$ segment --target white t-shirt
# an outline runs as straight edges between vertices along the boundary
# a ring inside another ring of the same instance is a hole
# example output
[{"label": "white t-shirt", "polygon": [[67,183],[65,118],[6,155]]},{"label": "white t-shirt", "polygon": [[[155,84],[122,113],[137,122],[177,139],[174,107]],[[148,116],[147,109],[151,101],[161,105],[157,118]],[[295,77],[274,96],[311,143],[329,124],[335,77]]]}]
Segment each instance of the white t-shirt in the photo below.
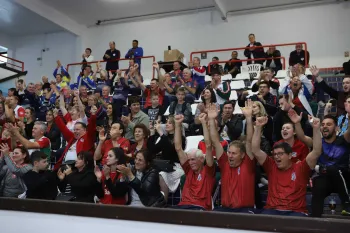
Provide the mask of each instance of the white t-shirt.
[{"label": "white t-shirt", "polygon": [[[131,201],[130,206],[143,207],[144,207],[144,206],[141,201],[139,197],[139,196],[133,188],[131,191]],[[143,175],[142,173],[137,171],[136,174],[136,178],[140,180],[142,179],[142,175]]]},{"label": "white t-shirt", "polygon": [[77,159],[77,155],[76,148],[78,140],[73,144],[72,144],[70,148],[68,150],[65,157],[64,161],[74,160],[75,162]]}]

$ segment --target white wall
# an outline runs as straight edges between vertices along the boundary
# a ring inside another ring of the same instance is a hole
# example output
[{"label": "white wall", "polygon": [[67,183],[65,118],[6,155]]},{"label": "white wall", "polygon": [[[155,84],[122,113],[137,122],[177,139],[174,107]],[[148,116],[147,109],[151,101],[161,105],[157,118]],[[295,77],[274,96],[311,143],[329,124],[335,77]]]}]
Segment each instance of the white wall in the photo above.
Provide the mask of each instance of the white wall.
[{"label": "white wall", "polygon": [[[183,15],[138,22],[121,23],[89,28],[81,39],[67,32],[17,38],[13,40],[0,34],[0,45],[13,44],[9,48],[14,47],[14,58],[24,61],[26,70],[28,70],[27,80],[38,81],[44,73],[50,77],[58,59],[64,64],[81,61],[81,55],[84,48],[88,47],[92,48],[95,60],[101,59],[108,46],[108,42],[114,40],[117,47],[121,52],[123,57],[130,47],[133,39],[138,39],[140,44],[144,49],[144,55],[155,55],[157,60],[163,60],[163,53],[169,45],[183,52],[189,61],[190,51],[223,48],[242,47],[248,44],[248,33],[255,33],[257,40],[264,44],[272,44],[305,41],[311,54],[311,64],[316,64],[320,67],[328,67],[341,66],[344,61],[344,51],[350,51],[350,34],[349,26],[350,18],[350,2],[346,3],[334,4],[272,12],[233,16],[228,16],[228,22],[223,22],[218,12],[202,12],[190,15]],[[148,79],[151,72],[151,60],[143,60],[143,72]],[[217,54],[221,60],[230,58],[230,52],[208,54],[208,59]],[[289,54],[295,47],[280,47],[279,48],[288,61]],[[50,50],[44,53],[42,63],[37,60],[43,48],[50,48]],[[126,62],[121,62],[121,68],[126,68]],[[206,59],[201,64],[206,64],[210,61]],[[244,58],[242,51],[238,57]]]},{"label": "white wall", "polygon": [[[248,44],[248,33],[255,33],[257,40],[264,44],[272,44],[305,41],[308,45],[311,56],[311,63],[322,67],[341,66],[344,61],[344,51],[350,50],[349,40],[350,36],[349,24],[350,20],[350,3],[343,3],[295,9],[228,17],[228,22],[223,22],[217,12],[203,12],[191,15],[184,15],[139,22],[135,22],[93,27],[88,30],[84,45],[92,48],[95,57],[101,57],[108,46],[109,41],[113,40],[124,55],[131,44],[132,39],[138,39],[140,46],[144,48],[144,55],[155,55],[158,61],[163,59],[163,52],[169,45],[180,50],[188,57],[191,51],[207,49],[242,47]],[[288,61],[289,54],[294,48],[292,47],[280,47],[281,51]],[[222,60],[230,57],[228,53],[217,53],[218,57]],[[210,58],[215,54],[207,54]],[[240,57],[244,57],[241,52]]]},{"label": "white wall", "polygon": [[[58,33],[44,34],[32,36],[20,37],[15,38],[14,42],[15,48],[14,58],[20,60],[24,62],[25,68],[28,72],[26,77],[27,83],[30,81],[41,81],[41,77],[44,75],[48,75],[49,78],[53,78],[52,74],[54,69],[56,66],[56,61],[60,59],[63,65],[77,61],[81,55],[79,57],[80,50],[78,54],[79,41],[76,36],[68,32],[60,32]],[[49,51],[41,52],[44,48],[49,48]],[[42,61],[37,61],[38,57],[42,57]]]}]

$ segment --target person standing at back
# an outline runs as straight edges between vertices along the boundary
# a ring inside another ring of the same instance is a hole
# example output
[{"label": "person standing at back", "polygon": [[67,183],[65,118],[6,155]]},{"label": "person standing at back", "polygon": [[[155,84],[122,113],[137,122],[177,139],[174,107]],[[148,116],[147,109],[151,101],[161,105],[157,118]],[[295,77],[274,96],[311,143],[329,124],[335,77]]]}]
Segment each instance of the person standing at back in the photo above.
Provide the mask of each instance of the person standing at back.
[{"label": "person standing at back", "polygon": [[[247,46],[247,47],[244,51],[244,55],[249,59],[265,58],[265,53],[263,48],[256,48],[256,46],[261,46],[263,45],[259,42],[256,42],[254,34],[249,34],[249,42],[250,42]],[[264,60],[258,60],[256,61],[248,61],[247,64],[261,64],[261,65],[266,61]]]},{"label": "person standing at back", "polygon": [[293,66],[297,64],[300,64],[304,66],[308,66],[309,65],[310,55],[308,51],[307,52],[307,61],[305,64],[305,51],[303,50],[303,46],[301,44],[297,44],[295,47],[296,50],[292,51],[290,54],[289,62],[289,66]]},{"label": "person standing at back", "polygon": [[106,50],[105,55],[104,53],[103,60],[106,61],[107,61],[106,66],[106,70],[108,71],[112,70],[110,71],[116,72],[119,68],[120,51],[115,48],[115,43],[114,41],[110,41],[109,44],[110,49]]},{"label": "person standing at back", "polygon": [[139,57],[143,57],[143,49],[142,47],[138,47],[138,40],[133,40],[132,44],[132,48],[128,50],[127,55],[126,53],[125,58],[127,58],[131,59],[131,58],[135,59],[135,64],[136,62],[139,66],[139,71],[141,71],[141,58]]}]

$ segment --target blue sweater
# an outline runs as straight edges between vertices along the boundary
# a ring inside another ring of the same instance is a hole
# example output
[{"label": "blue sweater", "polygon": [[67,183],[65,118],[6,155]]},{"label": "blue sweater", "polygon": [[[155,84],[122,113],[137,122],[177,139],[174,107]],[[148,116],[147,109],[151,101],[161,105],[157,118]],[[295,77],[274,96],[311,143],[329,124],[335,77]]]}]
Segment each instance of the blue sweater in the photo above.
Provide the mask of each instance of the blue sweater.
[{"label": "blue sweater", "polygon": [[143,55],[143,49],[142,47],[138,47],[134,49],[134,48],[129,49],[126,55],[125,54],[125,58],[135,58],[135,62],[140,65],[141,63],[141,59],[137,57],[142,57]]}]

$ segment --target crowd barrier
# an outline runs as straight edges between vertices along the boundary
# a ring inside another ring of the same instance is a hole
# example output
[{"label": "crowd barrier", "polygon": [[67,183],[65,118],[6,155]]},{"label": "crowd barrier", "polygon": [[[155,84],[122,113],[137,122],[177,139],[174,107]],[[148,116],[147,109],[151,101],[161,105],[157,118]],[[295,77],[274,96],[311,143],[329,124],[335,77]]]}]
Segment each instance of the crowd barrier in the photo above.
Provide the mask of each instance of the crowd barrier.
[{"label": "crowd barrier", "polygon": [[[222,228],[249,231],[282,232],[290,233],[303,232],[311,233],[334,232],[341,233],[349,232],[350,226],[350,221],[346,219],[324,218],[296,217],[244,214],[198,211],[190,211],[169,209],[153,208],[141,208],[113,205],[104,205],[81,203],[37,200],[6,198],[0,198],[0,210],[4,210],[33,212],[45,214],[53,214],[99,218],[125,220],[129,220],[125,224],[133,224],[132,221],[136,221],[153,223],[153,227],[162,227],[160,223],[184,225],[188,226],[207,227]],[[47,229],[57,227],[64,229],[70,229],[68,224],[63,224],[55,226],[47,226]],[[37,224],[40,228],[45,221],[37,218],[37,222],[31,224]],[[193,228],[189,227],[185,232],[194,232]],[[0,227],[4,230],[4,224]],[[23,230],[27,227],[28,226],[23,226]],[[103,227],[103,223],[99,227]],[[16,219],[17,223],[20,220]]]},{"label": "crowd barrier", "polygon": [[[304,45],[305,57],[305,66],[307,66],[308,55],[307,50],[307,46],[306,42],[293,42],[293,43],[275,44],[258,46],[254,46],[254,48],[258,48],[275,47],[281,47],[288,46],[297,45],[299,44]],[[240,47],[236,48],[228,48],[220,49],[208,50],[194,51],[190,53],[190,61],[192,62],[194,53],[195,54],[209,53],[220,52],[225,52],[230,51],[241,50],[250,49],[250,47]]]},{"label": "crowd barrier", "polygon": [[[273,57],[269,58],[263,58],[247,59],[238,60],[235,62],[243,62],[252,61],[267,60],[282,59],[283,63],[282,68],[284,71],[285,67],[285,57]],[[211,65],[215,64],[226,63],[233,62],[233,63],[236,61],[225,60],[227,61],[213,61],[208,64],[208,72],[210,75],[211,71]]]},{"label": "crowd barrier", "polygon": [[[101,63],[105,63],[108,61],[102,60],[95,60],[97,61],[87,62],[80,62],[67,64],[67,68],[66,68],[69,73],[69,68],[73,66],[81,66],[85,64],[92,64]],[[141,57],[137,57],[137,59],[152,59],[152,63],[156,61],[156,60],[155,56],[145,56]],[[131,59],[127,58],[122,58],[113,60],[114,61],[128,61]],[[154,79],[155,72],[152,66],[152,76]],[[127,70],[126,68],[124,69],[119,69],[123,71]],[[117,70],[112,70],[112,72],[115,72]],[[141,70],[143,68],[144,66],[141,66]]]},{"label": "crowd barrier", "polygon": [[[7,62],[5,62],[7,66],[12,66],[9,68],[12,68],[19,71],[24,72],[24,62],[8,57],[1,54],[0,53],[0,57],[1,57],[7,60]],[[13,64],[16,63],[18,64]]]}]

